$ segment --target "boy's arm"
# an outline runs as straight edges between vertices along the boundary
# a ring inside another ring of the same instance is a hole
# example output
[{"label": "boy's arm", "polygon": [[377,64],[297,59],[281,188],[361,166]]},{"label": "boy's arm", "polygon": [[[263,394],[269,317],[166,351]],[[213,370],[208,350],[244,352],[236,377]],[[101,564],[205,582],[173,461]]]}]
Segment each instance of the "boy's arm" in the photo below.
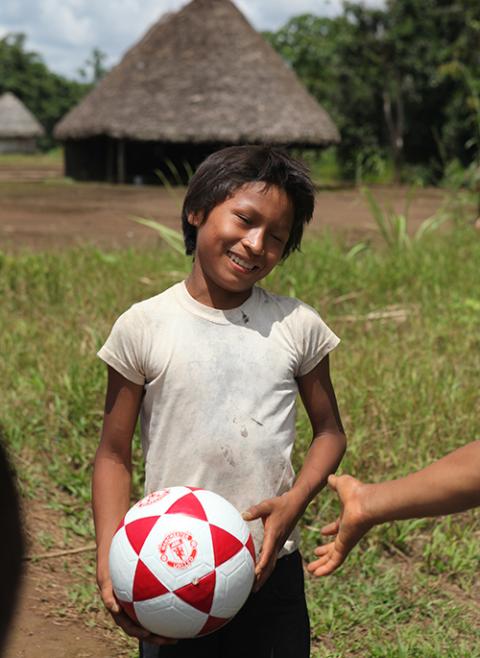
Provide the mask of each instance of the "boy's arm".
[{"label": "boy's arm", "polygon": [[311,372],[297,379],[300,394],[311,423],[313,435],[311,444],[302,467],[291,490],[283,495],[263,502],[250,508],[243,516],[247,521],[262,517],[264,525],[264,541],[259,560],[256,567],[256,590],[263,584],[273,570],[278,553],[305,510],[308,504],[326,483],[329,475],[337,469],[345,450],[346,441],[330,376],[328,355]]},{"label": "boy's arm", "polygon": [[348,475],[329,477],[329,485],[338,493],[342,506],[341,517],[321,530],[324,535],[337,534],[334,542],[318,547],[315,552],[319,558],[307,567],[316,576],[328,575],[343,563],[349,552],[372,526],[388,521],[442,515],[463,511],[480,504],[480,441],[475,441],[451,453],[423,469],[400,479],[376,484],[365,484]]},{"label": "boy's arm", "polygon": [[97,548],[97,581],[104,604],[118,625],[129,635],[157,644],[171,643],[170,641],[154,636],[137,625],[122,611],[114,595],[109,570],[109,552],[112,539],[120,522],[130,506],[131,474],[131,450],[132,440],[143,394],[143,386],[131,382],[108,366],[108,383],[101,440],[95,456],[92,485],[92,499]]}]

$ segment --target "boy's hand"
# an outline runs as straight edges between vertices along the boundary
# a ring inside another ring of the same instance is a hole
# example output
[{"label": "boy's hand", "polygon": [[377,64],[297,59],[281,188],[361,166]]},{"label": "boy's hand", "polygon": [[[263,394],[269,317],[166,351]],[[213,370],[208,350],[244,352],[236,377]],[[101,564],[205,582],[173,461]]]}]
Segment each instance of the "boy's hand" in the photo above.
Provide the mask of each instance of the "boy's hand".
[{"label": "boy's hand", "polygon": [[331,489],[337,492],[342,506],[340,517],[335,521],[322,528],[321,533],[326,536],[336,535],[335,540],[329,543],[315,548],[315,554],[320,558],[307,565],[308,571],[316,576],[327,576],[340,566],[354,547],[372,526],[367,520],[362,501],[365,484],[348,475],[336,476],[331,474],[328,479],[328,483]]},{"label": "boy's hand", "polygon": [[278,554],[294,527],[298,518],[298,509],[293,503],[289,492],[280,496],[263,501],[257,505],[252,506],[242,514],[245,521],[250,521],[261,518],[264,526],[264,538],[260,556],[255,569],[256,582],[253,588],[254,592],[258,591],[272,573],[276,563]]},{"label": "boy's hand", "polygon": [[137,638],[142,641],[157,645],[174,644],[177,642],[176,640],[159,636],[151,633],[142,627],[138,625],[123,611],[114,594],[110,577],[103,577],[105,578],[98,577],[97,581],[104,606],[109,611],[115,622],[127,635]]}]

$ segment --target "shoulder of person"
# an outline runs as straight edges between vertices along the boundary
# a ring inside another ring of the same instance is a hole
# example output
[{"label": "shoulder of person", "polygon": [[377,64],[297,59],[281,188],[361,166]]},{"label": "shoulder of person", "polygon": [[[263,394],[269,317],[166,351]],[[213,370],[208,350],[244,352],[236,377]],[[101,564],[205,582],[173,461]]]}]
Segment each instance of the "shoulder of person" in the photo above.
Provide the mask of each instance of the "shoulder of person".
[{"label": "shoulder of person", "polygon": [[138,328],[147,326],[152,322],[156,321],[171,307],[175,285],[158,294],[140,301],[133,304],[119,316],[118,321],[127,324],[135,325],[135,323],[139,324]]},{"label": "shoulder of person", "polygon": [[278,315],[285,317],[291,316],[292,320],[301,320],[313,322],[321,319],[319,312],[315,308],[295,297],[280,295],[271,292],[259,287],[260,295],[260,302],[265,304],[265,311],[269,306],[270,312],[278,313]]}]

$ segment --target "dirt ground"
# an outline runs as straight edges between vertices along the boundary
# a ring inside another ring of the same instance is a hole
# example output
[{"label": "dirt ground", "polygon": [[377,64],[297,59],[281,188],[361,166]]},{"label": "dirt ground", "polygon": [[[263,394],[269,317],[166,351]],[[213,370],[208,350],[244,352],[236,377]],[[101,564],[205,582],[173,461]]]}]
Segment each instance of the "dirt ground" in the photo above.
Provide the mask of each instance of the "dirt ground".
[{"label": "dirt ground", "polygon": [[[128,246],[140,246],[152,243],[152,231],[132,221],[131,216],[149,217],[175,228],[180,228],[179,219],[183,191],[177,193],[154,187],[116,186],[93,184],[72,184],[62,178],[58,165],[40,170],[0,166],[0,248],[8,250],[29,249],[49,250],[84,244],[94,244],[106,249]],[[87,550],[73,555],[43,557],[27,564],[19,609],[15,620],[5,658],[110,658],[132,655],[132,650],[111,630],[113,623],[100,611],[95,615],[80,613],[70,599],[82,568],[93,565],[94,551]],[[377,233],[367,205],[358,189],[345,188],[333,190],[319,190],[314,220],[310,231],[315,232],[327,228],[344,233],[350,241],[374,237]],[[27,513],[27,524],[30,540],[29,555],[54,553],[64,546],[59,520],[51,510],[37,502]],[[440,190],[418,190],[411,204],[409,212],[410,229],[414,230],[422,220],[432,215],[442,205],[443,195]],[[405,206],[406,188],[385,187],[374,189],[375,197],[402,213]],[[47,552],[39,541],[43,532],[53,536],[56,542]]]},{"label": "dirt ground", "polygon": [[[73,594],[82,591],[82,580],[87,569],[93,569],[95,552],[91,543],[80,540],[78,547],[66,547],[62,524],[61,513],[38,501],[24,501],[24,508],[27,533],[27,554],[30,559],[26,561],[19,603],[3,658],[126,658],[133,655],[132,650],[135,644],[123,639],[120,632],[116,631],[109,615],[102,610],[99,596],[91,602],[92,611],[88,614],[81,611],[81,603]],[[41,538],[49,537],[50,546],[46,548]],[[73,552],[79,548],[83,550],[77,553]]]},{"label": "dirt ground", "polygon": [[[151,244],[153,231],[132,221],[133,216],[149,217],[179,230],[183,190],[170,190],[149,186],[115,186],[104,184],[73,184],[61,179],[59,168],[37,171],[0,167],[0,244],[3,248],[14,249],[21,248],[48,249],[83,244],[95,244],[102,248],[110,248]],[[326,228],[344,233],[350,241],[376,236],[377,232],[369,209],[358,188],[318,190],[314,219],[309,231],[314,232]],[[435,213],[442,204],[443,191],[435,189],[421,189],[415,193],[408,212],[410,230],[415,230],[421,221]],[[381,204],[391,207],[398,212],[404,212],[407,192],[405,187],[384,187],[372,189]]]}]

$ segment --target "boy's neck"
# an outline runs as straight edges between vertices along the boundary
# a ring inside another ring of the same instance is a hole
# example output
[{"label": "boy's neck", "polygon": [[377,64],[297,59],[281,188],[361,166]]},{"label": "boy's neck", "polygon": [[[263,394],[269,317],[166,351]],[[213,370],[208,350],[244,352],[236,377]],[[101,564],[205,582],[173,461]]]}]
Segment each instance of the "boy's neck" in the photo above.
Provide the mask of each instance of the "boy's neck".
[{"label": "boy's neck", "polygon": [[222,310],[230,310],[240,306],[252,295],[252,288],[238,292],[232,292],[217,288],[214,284],[204,280],[200,282],[190,274],[185,281],[186,288],[191,297],[200,303],[206,306]]}]

